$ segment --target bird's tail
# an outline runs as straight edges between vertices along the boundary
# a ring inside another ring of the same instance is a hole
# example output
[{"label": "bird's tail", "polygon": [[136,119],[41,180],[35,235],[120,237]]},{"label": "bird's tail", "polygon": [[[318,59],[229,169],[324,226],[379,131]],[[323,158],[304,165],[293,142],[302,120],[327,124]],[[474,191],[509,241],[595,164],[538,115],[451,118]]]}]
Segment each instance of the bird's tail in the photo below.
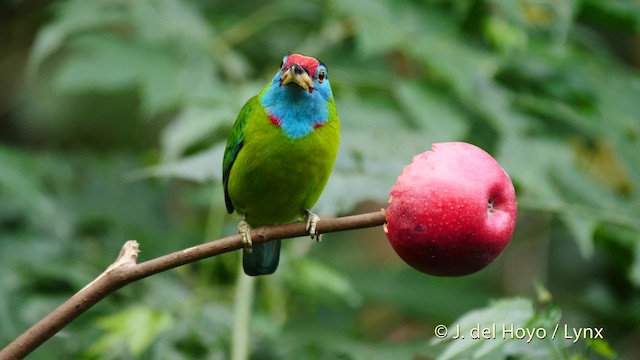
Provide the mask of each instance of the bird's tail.
[{"label": "bird's tail", "polygon": [[245,252],[243,254],[243,268],[245,273],[250,276],[266,275],[274,273],[278,266],[279,262],[281,244],[281,240],[279,239],[263,243],[253,244],[253,250],[251,253]]}]

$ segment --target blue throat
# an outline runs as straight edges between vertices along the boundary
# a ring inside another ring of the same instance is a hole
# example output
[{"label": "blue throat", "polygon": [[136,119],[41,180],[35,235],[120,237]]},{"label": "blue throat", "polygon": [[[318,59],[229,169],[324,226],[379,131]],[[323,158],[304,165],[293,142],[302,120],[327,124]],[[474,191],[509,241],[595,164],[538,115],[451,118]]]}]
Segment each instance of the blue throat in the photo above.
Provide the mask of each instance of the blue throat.
[{"label": "blue throat", "polygon": [[[328,109],[327,102],[331,96],[330,88],[328,86],[328,80],[325,88],[321,90],[317,88],[311,93],[294,84],[289,84],[281,87],[274,77],[274,80],[262,95],[260,99],[261,104],[265,107],[268,115],[270,115],[290,138],[299,138],[304,137],[311,133],[315,128],[324,125],[328,120]],[[328,92],[324,89],[329,89]]]}]

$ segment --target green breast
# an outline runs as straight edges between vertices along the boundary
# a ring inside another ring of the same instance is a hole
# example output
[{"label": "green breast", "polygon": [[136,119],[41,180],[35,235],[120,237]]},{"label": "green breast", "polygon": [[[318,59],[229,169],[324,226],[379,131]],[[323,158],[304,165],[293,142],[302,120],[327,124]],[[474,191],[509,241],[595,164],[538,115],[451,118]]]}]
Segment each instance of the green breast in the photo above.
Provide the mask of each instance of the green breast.
[{"label": "green breast", "polygon": [[247,215],[248,222],[253,226],[283,223],[296,220],[304,216],[306,209],[311,209],[321,195],[333,168],[339,145],[339,123],[333,99],[329,102],[329,119],[326,124],[316,129],[306,136],[298,139],[291,139],[277,126],[270,122],[263,107],[255,107],[250,116],[244,134],[244,143],[235,160],[229,174],[228,187],[229,196],[238,213]]}]

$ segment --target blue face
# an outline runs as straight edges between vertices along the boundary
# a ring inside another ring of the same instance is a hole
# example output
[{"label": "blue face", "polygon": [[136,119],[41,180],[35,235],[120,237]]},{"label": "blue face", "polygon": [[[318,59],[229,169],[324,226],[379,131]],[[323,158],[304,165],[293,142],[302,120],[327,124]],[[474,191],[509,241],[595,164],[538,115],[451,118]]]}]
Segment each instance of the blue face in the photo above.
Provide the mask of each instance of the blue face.
[{"label": "blue face", "polygon": [[[260,101],[273,122],[280,126],[287,135],[292,138],[300,138],[306,136],[316,128],[325,124],[328,120],[329,111],[327,102],[333,97],[328,77],[328,72],[325,65],[312,58],[294,54],[284,57],[279,70],[266,90],[261,96]],[[291,80],[293,75],[296,80]]]},{"label": "blue face", "polygon": [[[307,57],[302,57],[296,54],[284,56],[278,72],[277,72],[272,80],[273,84],[280,84],[281,78],[284,72],[288,71],[290,67],[294,65],[293,61],[298,60],[302,61],[297,62],[312,79],[314,88],[310,95],[313,95],[317,92],[326,101],[332,97],[332,93],[329,80],[328,70],[325,65],[315,59]],[[291,63],[288,62],[290,57],[294,57]],[[315,73],[311,74],[314,69]],[[291,86],[295,86],[293,83]]]},{"label": "blue face", "polygon": [[329,81],[328,71],[325,65],[321,64],[317,68],[316,73],[313,78],[315,86],[316,92],[317,90],[326,101],[332,97],[332,93]]}]

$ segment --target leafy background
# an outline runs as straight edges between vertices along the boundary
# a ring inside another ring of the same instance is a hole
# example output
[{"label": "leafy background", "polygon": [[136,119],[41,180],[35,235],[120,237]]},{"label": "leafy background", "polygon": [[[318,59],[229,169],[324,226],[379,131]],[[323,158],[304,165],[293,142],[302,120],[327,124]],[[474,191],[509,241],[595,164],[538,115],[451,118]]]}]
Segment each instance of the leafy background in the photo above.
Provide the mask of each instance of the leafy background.
[{"label": "leafy background", "polygon": [[[468,141],[488,150],[501,162],[516,184],[520,214],[515,236],[505,253],[487,269],[463,278],[433,278],[414,271],[397,258],[379,228],[328,235],[320,245],[304,240],[288,241],[278,274],[240,286],[238,253],[217,257],[148,278],[121,290],[90,310],[35,352],[31,358],[126,359],[223,359],[231,356],[234,311],[251,309],[251,322],[237,325],[249,332],[249,353],[253,359],[527,358],[558,359],[638,358],[640,335],[640,6],[636,0],[583,0],[275,1],[265,4],[248,1],[124,0],[10,1],[1,2],[0,23],[0,271],[0,344],[5,344],[91,280],[113,260],[124,240],[138,239],[143,260],[232,233],[237,219],[225,213],[220,178],[222,146],[238,111],[271,77],[284,54],[293,50],[317,56],[329,66],[343,130],[339,157],[329,185],[316,208],[321,215],[330,216],[380,209],[401,167],[436,141]],[[553,329],[555,324],[603,328],[604,339],[572,341],[563,339],[460,341],[434,339],[434,326],[444,324],[465,328],[492,323]]]}]

